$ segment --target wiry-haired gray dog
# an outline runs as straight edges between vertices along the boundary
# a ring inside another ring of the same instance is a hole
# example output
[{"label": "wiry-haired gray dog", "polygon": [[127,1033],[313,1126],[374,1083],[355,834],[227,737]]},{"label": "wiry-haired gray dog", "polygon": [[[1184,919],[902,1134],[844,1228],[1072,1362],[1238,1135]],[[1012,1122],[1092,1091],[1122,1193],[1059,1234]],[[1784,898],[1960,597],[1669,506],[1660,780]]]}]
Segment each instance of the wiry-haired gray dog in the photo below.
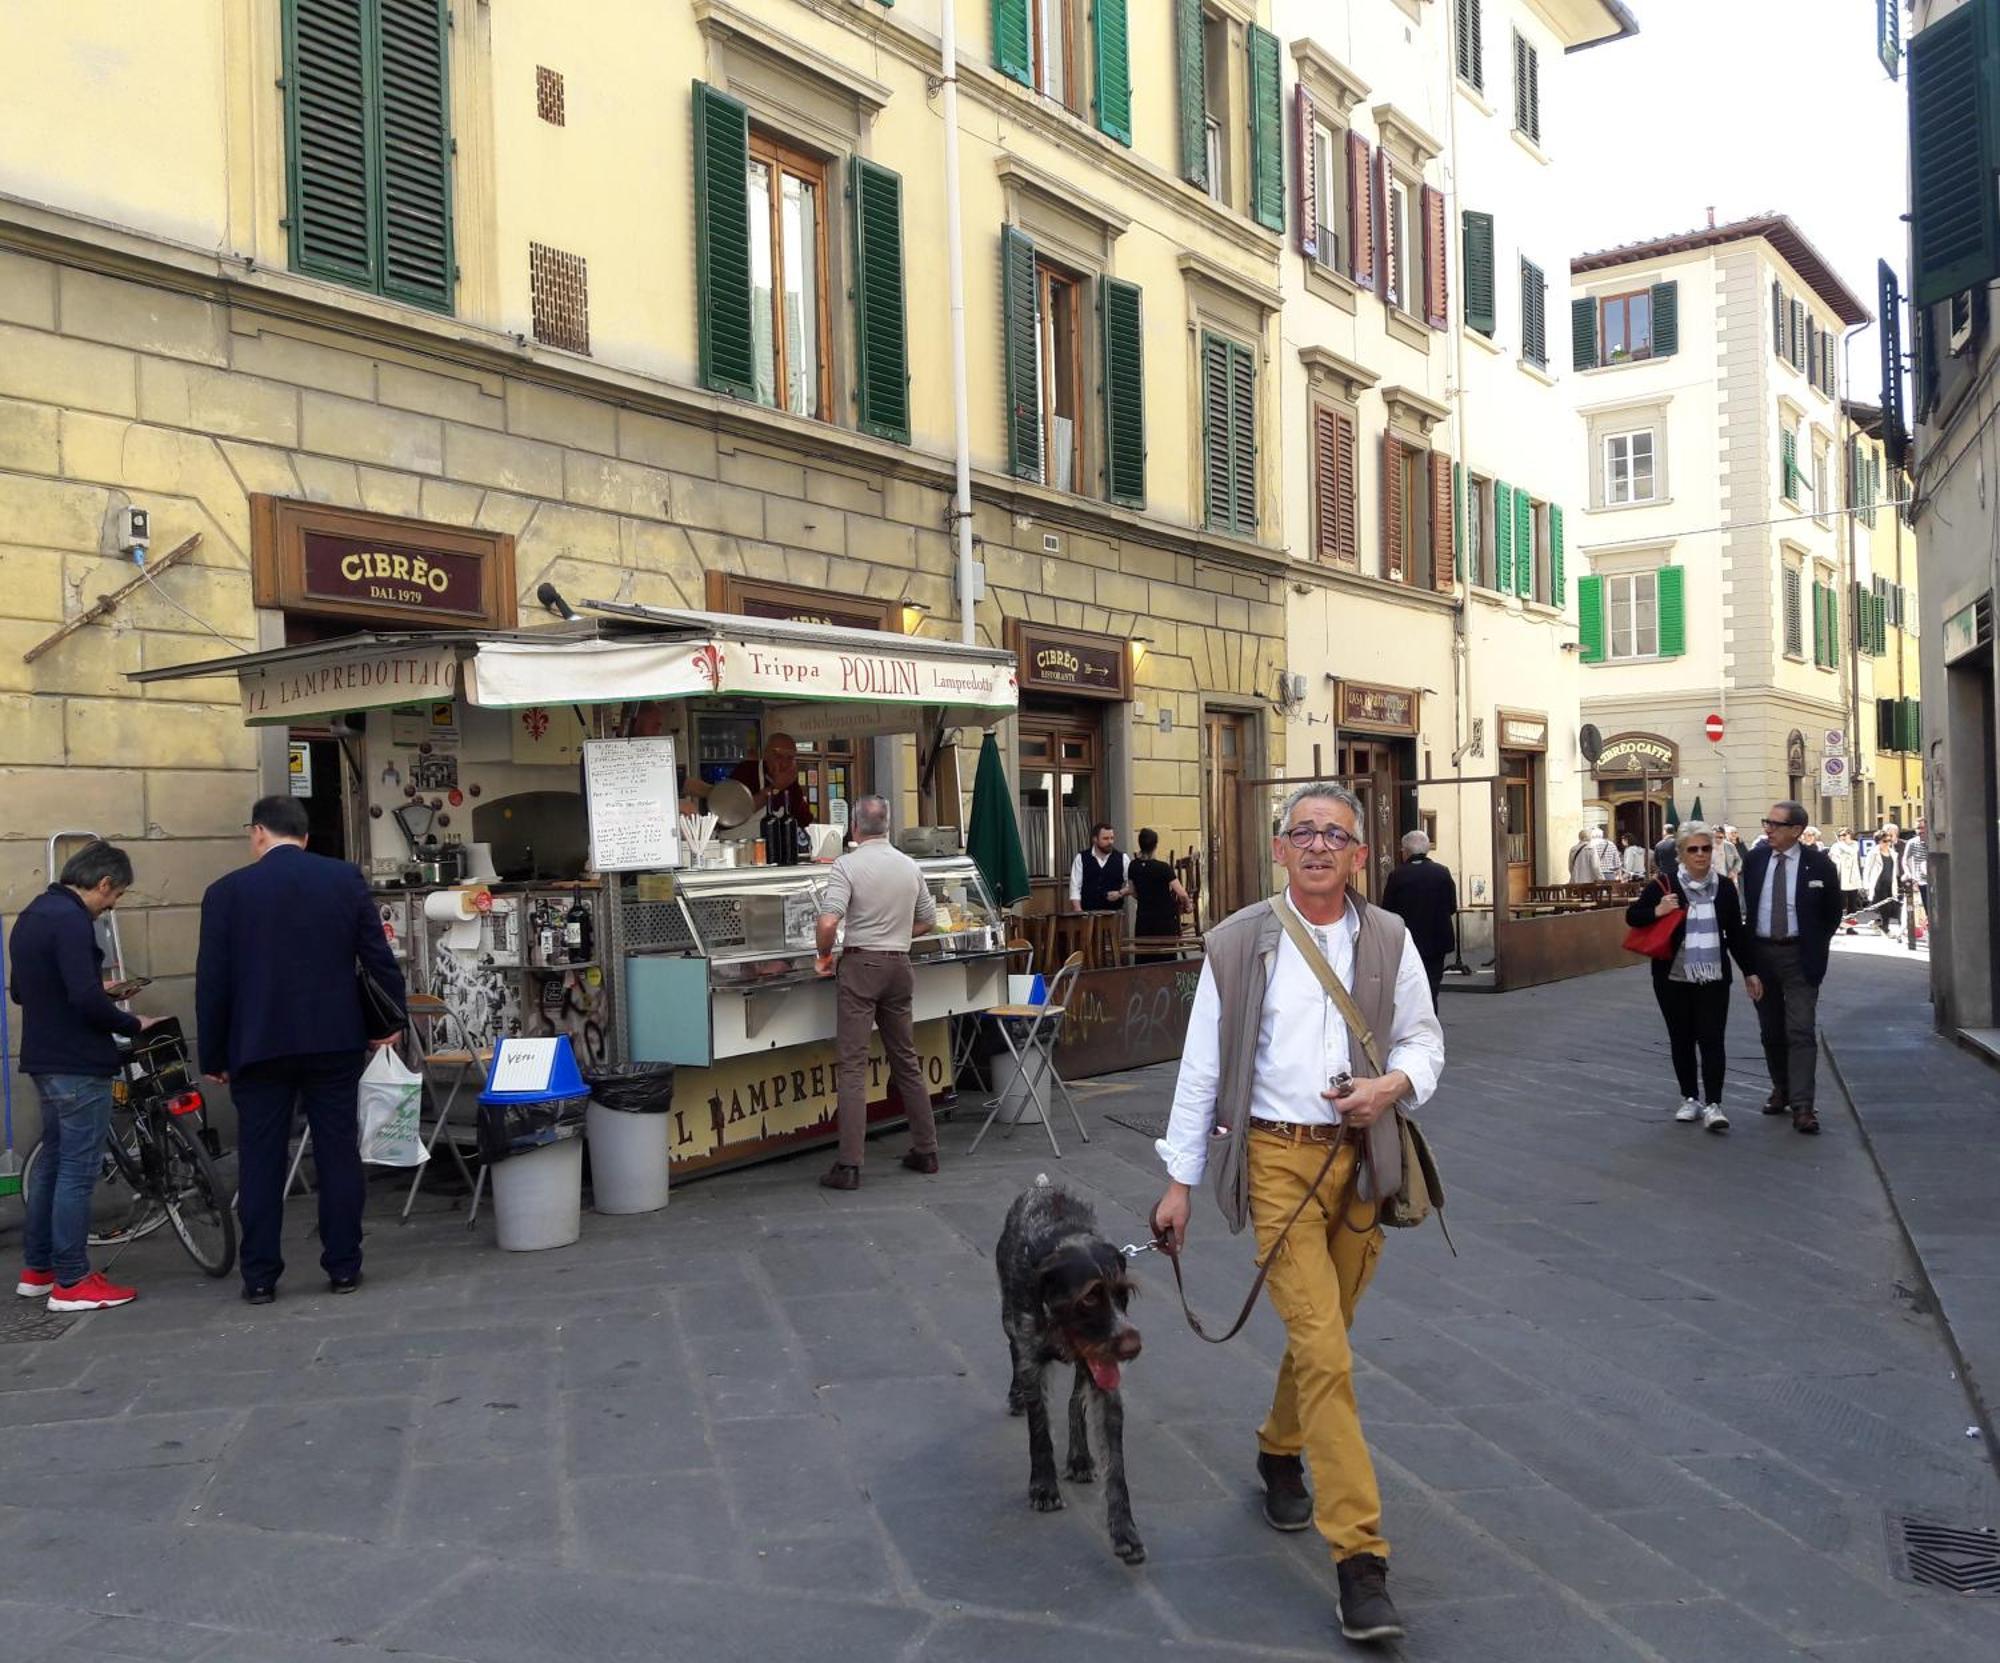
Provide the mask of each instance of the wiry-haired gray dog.
[{"label": "wiry-haired gray dog", "polygon": [[1124,1313],[1137,1286],[1128,1278],[1124,1256],[1098,1233],[1092,1209],[1041,1177],[1012,1203],[995,1253],[1002,1298],[1002,1321],[1012,1359],[1009,1410],[1027,1414],[1030,1446],[1030,1503],[1041,1512],[1063,1507],[1054,1459],[1043,1376],[1051,1362],[1075,1365],[1069,1409],[1069,1445],[1064,1475],[1078,1483],[1096,1478],[1086,1424],[1094,1409],[1105,1457],[1108,1525],[1115,1553],[1128,1564],[1142,1563],[1146,1553],[1132,1516],[1122,1446],[1121,1366],[1139,1356],[1142,1337]]}]

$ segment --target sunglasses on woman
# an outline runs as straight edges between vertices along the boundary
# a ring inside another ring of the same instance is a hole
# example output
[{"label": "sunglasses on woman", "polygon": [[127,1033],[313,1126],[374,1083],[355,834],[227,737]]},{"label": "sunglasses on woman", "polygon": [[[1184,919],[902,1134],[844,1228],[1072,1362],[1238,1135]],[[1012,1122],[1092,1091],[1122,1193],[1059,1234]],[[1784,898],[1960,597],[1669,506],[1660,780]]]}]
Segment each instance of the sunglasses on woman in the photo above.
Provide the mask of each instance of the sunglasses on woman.
[{"label": "sunglasses on woman", "polygon": [[1683,852],[1687,854],[1712,853],[1712,845],[1705,844],[1701,845],[1688,845]]}]

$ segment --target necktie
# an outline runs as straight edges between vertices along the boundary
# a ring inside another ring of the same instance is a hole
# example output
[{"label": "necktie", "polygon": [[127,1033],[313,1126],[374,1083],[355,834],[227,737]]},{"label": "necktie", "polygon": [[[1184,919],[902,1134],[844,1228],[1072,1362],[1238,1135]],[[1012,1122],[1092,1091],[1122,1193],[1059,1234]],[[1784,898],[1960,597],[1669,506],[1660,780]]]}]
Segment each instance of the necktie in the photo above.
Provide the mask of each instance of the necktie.
[{"label": "necktie", "polygon": [[1770,936],[1774,939],[1782,939],[1790,934],[1785,877],[1786,854],[1780,853],[1775,856],[1772,866],[1772,878],[1773,888],[1770,915]]}]

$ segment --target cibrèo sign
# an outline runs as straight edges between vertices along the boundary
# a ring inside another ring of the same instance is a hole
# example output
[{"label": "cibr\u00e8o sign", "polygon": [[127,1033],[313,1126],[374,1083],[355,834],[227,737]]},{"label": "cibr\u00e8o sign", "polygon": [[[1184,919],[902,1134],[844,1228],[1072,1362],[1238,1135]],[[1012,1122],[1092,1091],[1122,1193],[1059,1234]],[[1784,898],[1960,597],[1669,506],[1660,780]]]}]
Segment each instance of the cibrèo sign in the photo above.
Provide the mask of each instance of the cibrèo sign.
[{"label": "cibr\u00e8o sign", "polygon": [[1595,764],[1595,774],[1600,777],[1625,775],[1673,778],[1678,772],[1678,748],[1671,740],[1655,735],[1628,733],[1614,736],[1605,740]]},{"label": "cibr\u00e8o sign", "polygon": [[475,555],[308,530],[302,534],[304,587],[307,598],[472,617],[483,614],[482,561]]},{"label": "cibr\u00e8o sign", "polygon": [[513,538],[505,534],[255,494],[251,498],[253,589],[256,605],[316,616],[362,619],[390,624],[477,625],[510,630],[516,623]]},{"label": "cibr\u00e8o sign", "polygon": [[1125,641],[1112,637],[1040,627],[1016,620],[1012,628],[1021,688],[1117,700],[1130,698],[1129,649]]}]

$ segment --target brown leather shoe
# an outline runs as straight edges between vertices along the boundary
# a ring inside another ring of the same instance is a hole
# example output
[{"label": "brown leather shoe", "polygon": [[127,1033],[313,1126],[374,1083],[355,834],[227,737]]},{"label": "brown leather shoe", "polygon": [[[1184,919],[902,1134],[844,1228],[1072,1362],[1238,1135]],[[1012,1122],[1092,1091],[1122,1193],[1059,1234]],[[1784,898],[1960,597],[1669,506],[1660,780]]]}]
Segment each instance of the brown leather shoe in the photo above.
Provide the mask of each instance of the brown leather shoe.
[{"label": "brown leather shoe", "polygon": [[861,1185],[861,1170],[858,1166],[836,1163],[819,1179],[819,1186],[834,1190],[849,1191],[857,1190]]},{"label": "brown leather shoe", "polygon": [[1761,1112],[1765,1115],[1774,1116],[1789,1113],[1789,1105],[1785,1094],[1774,1089],[1763,1103]]},{"label": "brown leather shoe", "polygon": [[921,1152],[911,1148],[901,1158],[901,1165],[908,1170],[926,1175],[936,1175],[939,1170],[939,1158],[936,1152]]},{"label": "brown leather shoe", "polygon": [[1813,1106],[1808,1105],[1792,1108],[1792,1121],[1795,1132],[1811,1135],[1819,1135],[1820,1125]]}]

